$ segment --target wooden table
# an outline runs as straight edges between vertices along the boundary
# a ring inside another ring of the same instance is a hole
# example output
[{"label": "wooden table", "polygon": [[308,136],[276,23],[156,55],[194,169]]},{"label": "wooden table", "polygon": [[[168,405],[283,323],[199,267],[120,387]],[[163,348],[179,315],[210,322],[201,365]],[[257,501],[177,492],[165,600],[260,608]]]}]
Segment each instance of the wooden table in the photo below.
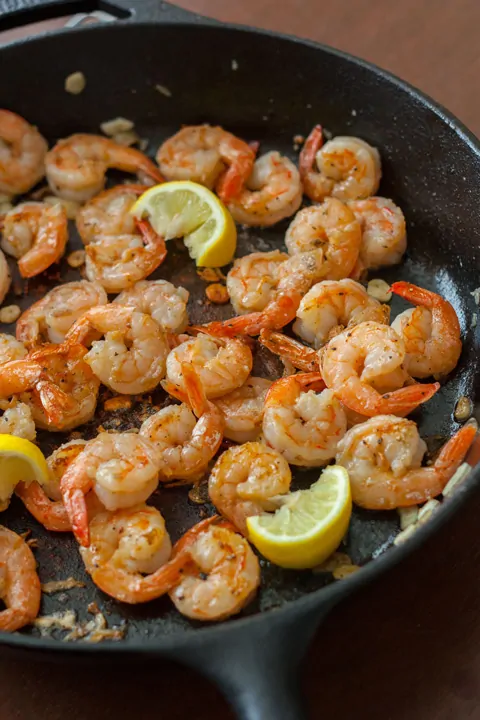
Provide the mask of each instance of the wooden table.
[{"label": "wooden table", "polygon": [[[468,508],[418,553],[386,576],[336,609],[318,634],[303,668],[304,686],[313,718],[407,720],[480,720],[480,585],[477,573],[480,551],[477,516],[480,512],[480,496],[475,497]],[[404,0],[400,1],[360,0],[322,3],[311,0],[244,0],[235,3],[222,0],[181,0],[183,6],[225,20],[262,26],[319,40],[375,62],[423,89],[459,116],[475,132],[480,135],[480,98],[477,80],[480,69],[478,35],[480,4],[477,0]],[[10,660],[0,660],[0,720],[105,720],[158,718],[208,720],[229,720],[233,715],[215,688],[190,671],[162,663],[139,671],[107,670],[45,665]]]}]

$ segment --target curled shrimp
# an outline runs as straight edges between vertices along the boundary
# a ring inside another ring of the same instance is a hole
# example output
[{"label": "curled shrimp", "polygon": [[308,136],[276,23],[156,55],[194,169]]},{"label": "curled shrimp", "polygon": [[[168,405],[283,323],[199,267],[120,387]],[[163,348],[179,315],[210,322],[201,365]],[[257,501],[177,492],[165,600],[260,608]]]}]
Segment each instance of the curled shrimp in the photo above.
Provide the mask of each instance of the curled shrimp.
[{"label": "curled shrimp", "polygon": [[437,294],[406,282],[397,282],[392,285],[392,292],[415,304],[417,308],[406,310],[394,319],[392,326],[404,340],[406,351],[406,369],[414,378],[425,378],[433,375],[438,376],[448,375],[456,366],[462,350],[459,321],[454,309],[449,302]]},{"label": "curled shrimp", "polygon": [[259,340],[262,345],[266,347],[273,353],[281,357],[281,359],[290,363],[296,368],[305,372],[312,372],[319,371],[320,367],[318,353],[313,349],[304,345],[292,338],[281,333],[263,329],[260,334]]},{"label": "curled shrimp", "polygon": [[205,472],[210,462],[218,450],[222,441],[224,424],[222,414],[213,403],[207,400],[203,388],[195,371],[191,365],[184,363],[182,369],[183,382],[186,388],[186,393],[181,392],[175,387],[171,388],[168,383],[164,387],[182,401],[182,405],[171,405],[154,414],[143,423],[140,430],[140,435],[147,438],[156,446],[162,459],[161,470],[162,480],[176,480],[195,481]]},{"label": "curled shrimp", "polygon": [[4,254],[0,249],[0,304],[3,302],[10,288],[11,282],[11,276],[8,264]]},{"label": "curled shrimp", "polygon": [[123,184],[103,191],[86,202],[76,215],[76,226],[82,241],[85,246],[102,242],[108,237],[125,238],[131,240],[138,237],[138,232],[134,218],[130,211],[137,199],[148,189],[148,185],[130,184]]},{"label": "curled shrimp", "polygon": [[313,251],[319,255],[322,262],[321,272],[318,279],[326,279],[335,280],[344,278],[349,276],[357,262],[361,241],[361,233],[360,226],[353,213],[346,205],[336,198],[328,198],[320,205],[316,205],[305,208],[297,214],[287,230],[285,241],[288,251],[291,255]]},{"label": "curled shrimp", "polygon": [[242,386],[215,400],[214,403],[222,414],[225,422],[224,437],[238,443],[243,443],[256,440],[261,433],[265,399],[272,382],[264,378],[250,376]]},{"label": "curled shrimp", "polygon": [[302,203],[303,190],[298,170],[290,160],[276,151],[272,151],[264,155],[255,161],[253,169],[244,186],[230,201],[227,205],[234,219],[241,224],[251,226],[270,226],[294,214]]},{"label": "curled shrimp", "polygon": [[10,111],[1,109],[0,114],[0,192],[11,196],[27,193],[45,174],[44,160],[48,149],[47,143],[38,130],[21,117]]},{"label": "curled shrimp", "polygon": [[88,546],[90,541],[86,495],[93,490],[96,496],[108,511],[131,507],[143,502],[156,490],[159,480],[160,458],[155,446],[146,438],[134,433],[103,433],[88,442],[82,451],[67,468],[60,482],[61,493],[75,536],[81,545]]},{"label": "curled shrimp", "polygon": [[232,306],[237,314],[242,314],[264,310],[273,297],[279,280],[278,272],[281,265],[288,259],[288,255],[277,250],[265,253],[261,252],[250,254],[235,260],[232,269],[228,272],[226,284]]},{"label": "curled shrimp", "polygon": [[40,581],[36,569],[36,561],[30,548],[22,537],[0,525],[0,597],[6,608],[0,612],[0,632],[13,632],[32,622],[38,614],[40,608],[41,594]]},{"label": "curled shrimp", "polygon": [[49,474],[48,482],[42,485],[34,481],[28,484],[20,483],[16,486],[15,492],[20,498],[27,509],[39,523],[43,525],[47,530],[55,532],[67,532],[72,530],[70,521],[62,499],[60,488],[60,482],[66,470],[84,449],[87,441],[81,440],[73,440],[62,445],[53,452],[47,459]]},{"label": "curled shrimp", "polygon": [[91,308],[108,302],[107,296],[101,285],[85,281],[76,281],[57,286],[50,291],[41,299],[25,310],[17,321],[16,330],[17,339],[30,348],[46,343],[61,343],[65,340],[66,334],[75,321]]},{"label": "curled shrimp", "polygon": [[27,278],[35,276],[44,271],[63,256],[68,238],[68,222],[65,210],[60,204],[49,205],[35,202],[29,202],[18,205],[3,216],[1,248],[8,254],[18,259],[18,267],[22,277]]},{"label": "curled shrimp", "polygon": [[246,518],[279,508],[276,498],[289,492],[291,481],[291,473],[288,463],[280,453],[260,442],[250,442],[239,446],[231,447],[219,457],[210,475],[208,487],[210,499],[217,511],[230,520],[239,531],[247,535]]},{"label": "curled shrimp", "polygon": [[[148,315],[138,312],[133,308],[110,304],[93,307],[73,325],[67,334],[67,342],[80,343],[91,346],[84,359],[98,379],[105,385],[116,392],[127,394],[139,394],[153,390],[164,376],[166,359],[169,348],[165,334],[154,320]],[[104,336],[104,340],[95,340],[99,336]]]},{"label": "curled shrimp", "polygon": [[210,335],[200,334],[196,337],[185,341],[171,351],[167,358],[166,367],[166,377],[171,384],[178,387],[185,392],[186,388],[182,372],[182,367],[184,363],[192,365],[199,378],[207,398],[211,399],[225,395],[242,385],[247,380],[252,368],[253,360],[250,348],[240,340],[236,339],[211,337]]},{"label": "curled shrimp", "polygon": [[315,252],[305,252],[291,257],[280,265],[278,284],[272,298],[263,311],[248,314],[225,321],[215,321],[196,328],[213,335],[232,337],[239,335],[259,335],[262,329],[276,329],[281,328],[293,320],[302,298],[312,285],[322,277],[323,260],[321,255]]},{"label": "curled shrimp", "polygon": [[95,412],[99,383],[84,360],[85,348],[77,343],[68,345],[50,345],[30,353],[22,359],[9,361],[0,365],[0,398],[7,398],[13,395],[18,395],[20,401],[28,405],[37,427],[54,431],[63,431],[72,429],[90,420]]},{"label": "curled shrimp", "polygon": [[164,238],[155,232],[149,222],[136,220],[136,224],[140,233],[134,235],[106,236],[100,242],[87,245],[86,250],[86,275],[89,280],[98,282],[110,293],[118,292],[131,287],[137,282],[145,278],[161,265],[167,254],[166,246]]},{"label": "curled shrimp", "polygon": [[375,510],[387,510],[422,503],[440,494],[463,460],[475,436],[476,430],[472,425],[464,426],[444,445],[433,464],[421,468],[422,458],[426,450],[426,444],[420,437],[415,422],[393,416],[380,415],[350,429],[339,443],[336,462],[348,470],[354,502],[364,508]]},{"label": "curled shrimp", "polygon": [[[213,524],[200,533],[194,528],[185,534],[173,548],[173,561],[188,551],[188,560],[177,584],[169,592],[169,596],[179,612],[192,619],[204,621],[221,621],[241,611],[253,598],[260,584],[260,566],[257,558],[247,541],[230,527]],[[195,534],[192,542],[192,530]]]},{"label": "curled shrimp", "polygon": [[165,280],[155,280],[153,281],[140,281],[129,289],[124,291],[114,299],[114,303],[134,308],[138,311],[150,315],[164,330],[175,333],[182,333],[188,325],[187,305],[190,293],[182,287],[177,287]]},{"label": "curled shrimp", "polygon": [[215,186],[220,197],[226,201],[236,196],[251,173],[255,157],[255,151],[246,143],[222,128],[205,125],[184,127],[161,145],[157,153],[157,161],[164,176],[169,180],[189,180],[200,183],[211,189]]},{"label": "curled shrimp", "polygon": [[365,321],[373,321],[384,324],[388,324],[390,315],[390,308],[369,295],[363,286],[353,280],[347,279],[332,281],[326,280],[313,286],[303,298],[297,311],[296,320],[293,326],[293,330],[297,335],[317,349],[323,346],[330,339],[344,330]]},{"label": "curled shrimp", "polygon": [[349,201],[348,206],[354,213],[361,226],[362,236],[359,257],[360,270],[376,269],[385,266],[395,265],[400,262],[406,250],[407,243],[405,218],[402,211],[392,200],[381,197],[371,197],[366,199]]},{"label": "curled shrimp", "polygon": [[431,398],[440,387],[439,383],[427,384],[415,384],[403,387],[410,379],[403,366],[405,359],[405,345],[403,341],[391,327],[370,321],[362,323],[338,335],[329,342],[321,353],[321,372],[327,386],[333,390],[342,403],[355,412],[368,417],[380,414],[406,415],[418,406]]},{"label": "curled shrimp", "polygon": [[97,514],[90,523],[91,542],[89,546],[80,548],[83,561],[94,583],[104,592],[118,600],[129,603],[140,603],[155,599],[166,593],[178,579],[180,571],[186,562],[184,556],[179,557],[176,562],[170,564],[171,542],[162,515],[156,508],[144,505],[138,505],[131,508]]},{"label": "curled shrimp", "polygon": [[338,136],[323,145],[322,130],[321,125],[316,125],[306,141],[300,154],[299,165],[300,174],[304,187],[305,194],[313,201],[320,202],[328,195],[343,201],[365,198],[375,194],[379,186],[381,175],[381,165],[378,150],[359,138],[347,136]]},{"label": "curled shrimp", "polygon": [[58,142],[45,156],[45,167],[47,179],[54,194],[64,199],[84,203],[102,190],[105,183],[107,170],[115,169],[145,177],[157,183],[163,182],[163,177],[154,163],[140,151],[130,147],[126,147],[102,136],[87,134],[75,134]]},{"label": "curled shrimp", "polygon": [[347,428],[347,418],[342,405],[331,390],[327,390],[319,372],[294,375],[275,381],[266,396],[263,424],[263,433],[264,441],[283,456],[289,464],[310,467],[319,467],[334,458],[339,440],[344,436]]}]

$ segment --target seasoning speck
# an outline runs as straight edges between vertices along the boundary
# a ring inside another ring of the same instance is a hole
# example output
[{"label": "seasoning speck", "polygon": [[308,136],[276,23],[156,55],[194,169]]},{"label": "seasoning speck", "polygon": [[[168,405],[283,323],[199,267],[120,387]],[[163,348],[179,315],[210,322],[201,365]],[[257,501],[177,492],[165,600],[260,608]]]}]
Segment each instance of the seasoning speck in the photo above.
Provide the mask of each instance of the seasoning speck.
[{"label": "seasoning speck", "polygon": [[80,267],[85,264],[85,259],[86,255],[85,250],[76,250],[71,253],[67,258],[67,262],[72,268],[76,268]]},{"label": "seasoning speck", "polygon": [[464,422],[470,418],[472,414],[473,410],[473,404],[471,400],[467,396],[463,396],[459,398],[456,404],[454,412],[454,417],[457,422]]},{"label": "seasoning speck", "polygon": [[155,84],[155,88],[158,92],[166,97],[172,97],[172,92],[166,86],[159,84]]},{"label": "seasoning speck", "polygon": [[71,94],[76,95],[81,94],[84,90],[86,86],[86,80],[85,76],[82,72],[78,71],[71,74],[65,79],[65,91]]},{"label": "seasoning speck", "polygon": [[17,305],[10,305],[4,307],[0,309],[0,323],[9,324],[15,322],[19,318],[21,314],[21,308]]},{"label": "seasoning speck", "polygon": [[211,302],[215,304],[226,304],[230,300],[227,288],[223,285],[219,283],[215,283],[208,286],[205,292],[208,299]]}]

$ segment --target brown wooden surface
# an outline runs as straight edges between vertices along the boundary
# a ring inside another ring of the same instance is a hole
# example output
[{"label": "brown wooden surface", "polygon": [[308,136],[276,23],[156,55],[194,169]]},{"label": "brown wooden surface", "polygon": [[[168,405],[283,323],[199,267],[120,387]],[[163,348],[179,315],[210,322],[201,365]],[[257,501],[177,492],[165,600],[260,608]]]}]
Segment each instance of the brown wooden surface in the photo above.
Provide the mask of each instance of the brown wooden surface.
[{"label": "brown wooden surface", "polygon": [[[480,720],[480,587],[477,570],[480,559],[480,545],[477,517],[480,511],[480,494],[464,512],[417,554],[374,585],[346,601],[328,619],[316,639],[303,668],[304,687],[312,718],[407,720]],[[458,115],[475,132],[480,135],[480,97],[478,93],[480,1],[474,0],[338,0],[326,4],[312,0],[182,0],[181,5],[221,19],[262,26],[319,40],[375,62],[423,89]],[[233,717],[219,693],[203,679],[186,670],[164,663],[125,671],[44,665],[23,660],[0,659],[0,720],[103,720],[160,718],[207,720],[229,720]]]}]

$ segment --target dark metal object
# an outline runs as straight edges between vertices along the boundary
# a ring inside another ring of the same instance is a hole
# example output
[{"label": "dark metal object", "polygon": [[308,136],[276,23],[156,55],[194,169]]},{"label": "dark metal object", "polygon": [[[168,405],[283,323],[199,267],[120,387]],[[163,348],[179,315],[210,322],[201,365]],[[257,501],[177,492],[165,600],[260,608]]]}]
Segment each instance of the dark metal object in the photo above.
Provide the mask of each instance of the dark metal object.
[{"label": "dark metal object", "polygon": [[[463,394],[477,399],[479,335],[470,323],[477,308],[469,293],[479,284],[480,242],[477,215],[480,202],[480,148],[476,140],[451,116],[415,90],[366,63],[309,42],[219,24],[154,0],[116,0],[112,2],[45,0],[0,0],[0,31],[13,26],[73,12],[120,8],[118,24],[58,33],[0,49],[1,105],[23,114],[52,141],[80,129],[95,132],[102,121],[120,115],[134,119],[140,135],[150,138],[150,153],[183,123],[216,122],[250,140],[261,140],[261,151],[276,148],[294,157],[292,136],[306,133],[318,121],[335,134],[356,134],[380,148],[384,173],[380,193],[395,199],[405,211],[409,232],[409,251],[403,266],[378,274],[387,279],[407,279],[438,291],[452,302],[462,322],[464,350],[459,368],[440,392],[417,417],[423,436],[446,436],[459,426],[451,418],[456,398]],[[43,614],[73,606],[84,620],[88,603],[95,598],[108,614],[110,625],[128,619],[126,641],[95,646],[62,643],[27,632],[1,638],[3,645],[45,653],[121,660],[127,656],[164,655],[193,666],[220,683],[244,720],[292,720],[302,717],[294,674],[305,648],[321,621],[338,601],[410,553],[451,515],[478,485],[478,469],[466,484],[407,545],[383,552],[398,530],[396,514],[355,512],[346,549],[355,562],[365,565],[361,572],[337,584],[326,574],[286,572],[264,565],[264,586],[258,600],[241,617],[214,627],[200,627],[182,618],[165,599],[142,607],[119,606],[92,587],[69,591],[65,605],[58,596],[44,597]],[[22,531],[31,527],[40,544],[36,553],[43,581],[70,576],[87,580],[73,538],[53,536],[40,528],[16,502],[3,517],[10,528]],[[184,252],[174,247],[157,275],[186,286],[192,294],[191,316],[194,323],[225,316],[228,310],[200,305],[205,287]],[[187,502],[185,489],[162,493],[160,503],[174,538],[199,518],[199,508]],[[287,224],[269,230],[240,232],[239,253],[279,247]],[[63,91],[65,77],[78,69],[85,73],[88,85],[82,95],[72,97]],[[43,278],[29,284],[29,299],[19,298],[26,306],[41,295],[48,284]],[[130,425],[138,423],[138,413],[96,418],[107,427],[112,417]],[[45,450],[65,440],[64,436],[44,437]],[[63,264],[62,280],[74,279],[78,275]],[[168,87],[173,97],[167,98],[154,88],[158,84]],[[309,483],[313,474],[297,473],[298,484]],[[258,364],[267,373],[264,357]],[[393,313],[404,305],[398,300]]]}]

